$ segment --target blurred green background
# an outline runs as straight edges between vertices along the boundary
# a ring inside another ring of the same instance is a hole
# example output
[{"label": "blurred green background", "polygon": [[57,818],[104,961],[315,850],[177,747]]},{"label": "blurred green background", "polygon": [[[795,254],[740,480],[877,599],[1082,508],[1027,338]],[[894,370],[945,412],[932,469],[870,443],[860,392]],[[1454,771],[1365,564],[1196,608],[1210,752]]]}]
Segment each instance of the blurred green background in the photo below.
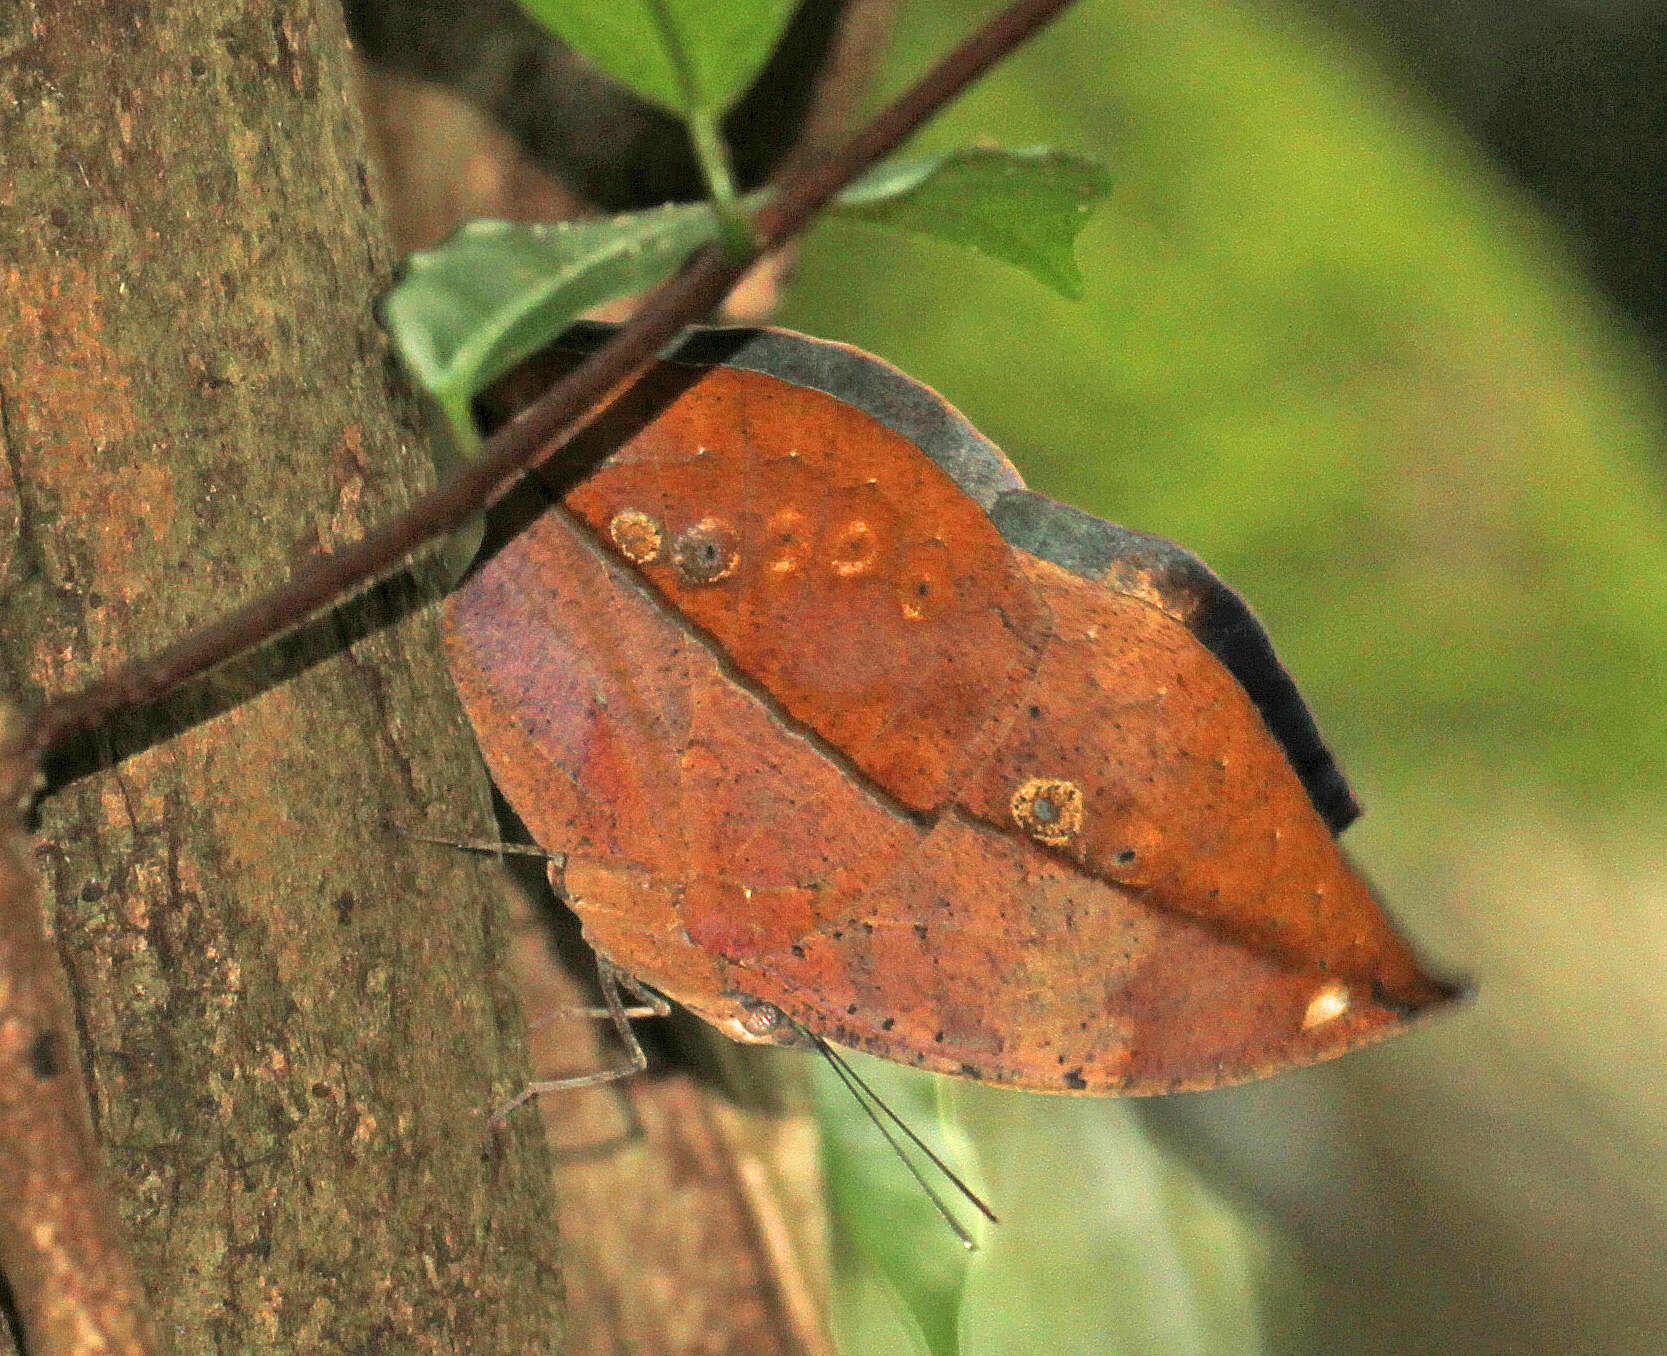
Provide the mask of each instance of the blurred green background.
[{"label": "blurred green background", "polygon": [[[1667,1351],[1667,1011],[1661,801],[1667,744],[1667,451],[1659,376],[1644,340],[1584,275],[1569,244],[1458,128],[1335,26],[1286,6],[1088,0],[931,127],[917,145],[1046,143],[1099,156],[1119,183],[1078,248],[1089,297],[1072,306],[997,264],[856,227],[824,228],[807,247],[781,323],[875,350],[941,391],[1007,450],[1036,488],[1195,549],[1259,611],[1368,809],[1346,840],[1435,965],[1478,981],[1475,1005],[1426,1029],[1328,1066],[1244,1088],[1140,1104],[1052,1100],[958,1086],[949,1092],[893,1087],[899,1099],[938,1098],[1006,1221],[963,1272],[952,1239],[928,1220],[899,1221],[876,1154],[828,1098],[829,1164],[842,1210],[841,1337],[849,1356],[923,1349],[918,1321],[884,1265],[888,1250],[913,1255],[960,1308],[924,1324],[957,1327],[963,1353]],[[991,6],[944,0],[904,6],[882,87],[893,90]]]}]

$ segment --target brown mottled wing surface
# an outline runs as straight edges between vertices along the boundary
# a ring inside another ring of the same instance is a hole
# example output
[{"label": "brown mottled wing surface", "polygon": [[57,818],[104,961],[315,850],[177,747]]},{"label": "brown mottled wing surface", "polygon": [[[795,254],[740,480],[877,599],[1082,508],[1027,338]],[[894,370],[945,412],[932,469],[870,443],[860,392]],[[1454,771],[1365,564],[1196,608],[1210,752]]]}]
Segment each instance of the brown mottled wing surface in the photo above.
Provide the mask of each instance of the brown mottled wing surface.
[{"label": "brown mottled wing surface", "polygon": [[624,437],[593,474],[483,566],[447,605],[450,660],[494,775],[541,844],[569,852],[565,884],[592,940],[612,960],[743,1039],[749,1004],[768,1001],[820,1034],[901,1061],[985,1080],[1053,1091],[1151,1093],[1237,1081],[1342,1053],[1452,995],[1424,975],[1332,838],[1353,805],[1300,700],[1244,606],[1184,553],[1028,494],[1002,458],[942,401],[879,362],[795,335],[752,335],[712,367],[683,354],[610,412],[597,438]]},{"label": "brown mottled wing surface", "polygon": [[1008,543],[1057,566],[1071,574],[1146,603],[1183,624],[1193,637],[1215,656],[1252,701],[1333,835],[1341,832],[1359,815],[1359,808],[1342,773],[1324,743],[1303,698],[1277,658],[1267,634],[1243,601],[1194,556],[1167,540],[1127,529],[1018,486],[999,490],[989,503],[992,519]]},{"label": "brown mottled wing surface", "polygon": [[550,510],[484,563],[448,598],[443,612],[448,665],[495,780],[539,844],[557,852],[594,856],[655,875],[678,872],[689,853],[682,819],[664,808],[683,799],[681,754],[691,731],[689,643],[650,610],[637,606],[638,587],[556,509]]},{"label": "brown mottled wing surface", "polygon": [[1097,878],[1128,888],[1154,908],[1199,918],[1260,953],[1355,984],[1384,1002],[1416,1007],[1437,996],[1348,862],[1242,688],[1185,627],[1141,599],[1078,578],[1043,560],[1026,565],[1053,608],[1054,627],[1024,721],[1013,725],[1001,748],[959,798],[961,807],[989,824],[1019,825],[1040,839],[1045,830],[1015,814],[1015,789],[1035,779],[1058,779],[1079,789],[1081,812],[1067,831],[1046,838],[1055,852]]},{"label": "brown mottled wing surface", "polygon": [[567,856],[559,879],[594,946],[611,960],[733,1033],[748,989],[731,958],[761,949],[787,952],[814,924],[815,897],[859,894],[919,841],[921,825],[869,795],[770,704],[740,685],[719,658],[559,506],[532,522],[478,569],[446,603],[444,626],[449,665],[494,778],[538,843]]},{"label": "brown mottled wing surface", "polygon": [[1290,966],[1186,915],[1155,908],[1139,892],[1095,880],[1036,846],[951,809],[900,869],[841,918],[829,918],[794,950],[754,955],[743,964],[748,992],[778,1005],[831,1040],[935,1071],[1041,1091],[1149,1095],[1235,1083],[1327,1059],[1401,1028],[1406,1011],[1352,997],[1349,986],[1305,966]]}]

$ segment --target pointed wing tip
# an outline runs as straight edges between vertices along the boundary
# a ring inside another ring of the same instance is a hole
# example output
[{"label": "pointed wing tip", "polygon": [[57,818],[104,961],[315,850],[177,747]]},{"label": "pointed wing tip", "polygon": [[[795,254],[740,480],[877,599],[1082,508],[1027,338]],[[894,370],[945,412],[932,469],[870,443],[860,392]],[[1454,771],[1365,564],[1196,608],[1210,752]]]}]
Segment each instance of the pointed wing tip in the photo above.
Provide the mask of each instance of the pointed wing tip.
[{"label": "pointed wing tip", "polygon": [[1418,987],[1412,992],[1398,995],[1383,993],[1374,995],[1381,1004],[1398,1012],[1408,1021],[1424,1018],[1444,1010],[1466,1006],[1475,1000],[1478,990],[1476,983],[1467,977],[1442,979],[1420,974]]},{"label": "pointed wing tip", "polygon": [[1168,540],[1126,529],[1027,489],[1002,493],[989,513],[1005,540],[1074,574],[1148,599],[1181,621],[1226,668],[1253,701],[1334,837],[1360,816],[1361,808],[1320,734],[1308,706],[1278,658],[1266,632],[1244,601],[1193,555]]}]

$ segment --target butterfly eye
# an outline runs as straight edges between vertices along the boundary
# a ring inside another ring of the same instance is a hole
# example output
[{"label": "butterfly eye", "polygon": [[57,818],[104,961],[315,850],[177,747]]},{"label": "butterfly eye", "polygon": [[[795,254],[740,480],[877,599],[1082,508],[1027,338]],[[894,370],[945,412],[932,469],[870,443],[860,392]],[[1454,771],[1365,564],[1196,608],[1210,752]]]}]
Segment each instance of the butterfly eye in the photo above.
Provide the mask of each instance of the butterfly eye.
[{"label": "butterfly eye", "polygon": [[769,1037],[786,1023],[785,1015],[778,1008],[766,1002],[750,1002],[740,1020],[741,1028],[750,1036],[761,1039]]}]

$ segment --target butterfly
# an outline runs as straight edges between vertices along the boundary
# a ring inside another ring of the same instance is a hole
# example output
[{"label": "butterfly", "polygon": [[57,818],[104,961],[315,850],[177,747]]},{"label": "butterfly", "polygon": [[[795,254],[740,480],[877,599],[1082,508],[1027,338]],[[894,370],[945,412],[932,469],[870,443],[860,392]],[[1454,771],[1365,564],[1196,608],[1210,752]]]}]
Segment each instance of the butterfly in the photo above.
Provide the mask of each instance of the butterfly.
[{"label": "butterfly", "polygon": [[[1451,1001],[1458,991],[1426,974],[1335,840],[1358,808],[1294,684],[1247,606],[1187,551],[1031,492],[1001,452],[940,396],[881,360],[844,345],[768,329],[691,331],[563,453],[582,467],[446,600],[443,623],[450,669],[492,775],[537,842],[557,856],[550,873],[608,970],[673,1000],[739,1041],[798,1043],[805,1035],[943,1073],[1038,1091],[1134,1096],[1225,1085],[1340,1055]],[[570,364],[607,332],[583,326],[561,341]]]}]

